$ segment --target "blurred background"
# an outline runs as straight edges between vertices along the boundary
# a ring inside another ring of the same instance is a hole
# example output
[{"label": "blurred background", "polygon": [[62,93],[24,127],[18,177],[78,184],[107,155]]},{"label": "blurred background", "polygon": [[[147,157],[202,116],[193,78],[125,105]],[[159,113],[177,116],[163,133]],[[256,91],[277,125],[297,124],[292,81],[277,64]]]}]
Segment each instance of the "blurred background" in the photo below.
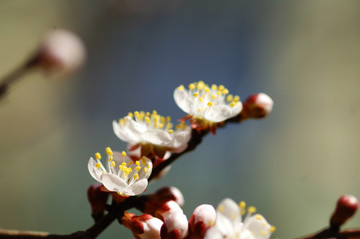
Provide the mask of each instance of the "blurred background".
[{"label": "blurred background", "polygon": [[[85,66],[74,75],[59,78],[39,71],[31,72],[13,86],[5,99],[0,102],[0,196],[0,228],[11,229],[48,231],[52,233],[66,234],[85,229],[92,225],[86,194],[87,187],[94,182],[87,169],[88,158],[108,146],[120,151],[127,146],[112,133],[112,120],[125,116],[130,111],[156,109],[160,114],[171,115],[174,120],[185,116],[172,99],[173,90],[179,85],[201,80],[209,84],[222,84],[244,99],[252,93],[265,92],[276,102],[273,111],[267,119],[248,121],[219,130],[216,136],[208,135],[196,151],[187,154],[176,162],[167,176],[151,184],[148,191],[152,192],[165,185],[177,186],[185,196],[184,210],[189,218],[195,206],[205,203],[216,205],[226,196],[253,205],[277,228],[273,238],[294,238],[317,231],[326,226],[338,198],[343,194],[353,194],[360,198],[359,180],[360,90],[360,1],[311,0],[297,1],[267,1],[231,0],[227,1],[147,0],[100,1],[38,0],[29,1],[3,0],[0,4],[0,76],[4,76],[20,65],[33,52],[44,33],[55,28],[66,28],[78,34],[83,40],[88,50],[88,58]],[[133,238],[131,232],[115,223],[98,238]],[[345,226],[350,227],[360,226],[360,214]]]}]

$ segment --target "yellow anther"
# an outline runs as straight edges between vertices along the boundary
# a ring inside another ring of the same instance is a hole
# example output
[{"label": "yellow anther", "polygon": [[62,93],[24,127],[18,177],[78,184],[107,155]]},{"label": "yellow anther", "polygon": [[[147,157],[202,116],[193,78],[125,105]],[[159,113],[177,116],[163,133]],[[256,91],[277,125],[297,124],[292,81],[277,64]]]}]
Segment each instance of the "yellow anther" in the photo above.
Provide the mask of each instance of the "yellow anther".
[{"label": "yellow anther", "polygon": [[193,95],[195,98],[199,95],[198,91],[197,93],[196,91]]},{"label": "yellow anther", "polygon": [[198,108],[198,112],[202,111],[201,110],[201,108]]},{"label": "yellow anther", "polygon": [[168,133],[171,134],[173,133],[173,130],[169,130]]},{"label": "yellow anther", "polygon": [[102,159],[101,158],[101,154],[98,152],[96,153],[95,154],[95,158],[98,160]]},{"label": "yellow anther", "polygon": [[192,83],[190,84],[189,85],[189,90],[191,90],[195,89],[195,85],[196,84]]},{"label": "yellow anther", "polygon": [[140,161],[136,161],[135,164],[138,166],[140,166]]},{"label": "yellow anther", "polygon": [[157,111],[155,110],[153,110],[152,115],[156,116],[157,115]]},{"label": "yellow anther", "polygon": [[108,160],[109,162],[113,161],[113,156],[110,156]]},{"label": "yellow anther", "polygon": [[121,157],[125,157],[127,155],[125,151],[122,151],[121,155],[123,156]]},{"label": "yellow anther", "polygon": [[197,89],[200,90],[202,90],[203,89],[205,85],[203,81],[199,81],[197,85]]},{"label": "yellow anther", "polygon": [[211,91],[210,90],[209,87],[204,87],[204,91],[207,93]]},{"label": "yellow anther", "polygon": [[216,99],[216,95],[212,95],[211,99],[212,98],[214,101]]},{"label": "yellow anther", "polygon": [[271,226],[270,229],[270,233],[272,233],[276,231],[276,227],[275,226]]},{"label": "yellow anther", "polygon": [[107,147],[105,150],[108,156],[114,155],[113,154],[113,153],[110,147]]},{"label": "yellow anther", "polygon": [[169,130],[173,128],[173,124],[172,123],[168,123],[166,128]]},{"label": "yellow anther", "polygon": [[112,163],[112,167],[115,167],[115,162],[114,161],[110,162]]},{"label": "yellow anther", "polygon": [[207,105],[211,107],[211,105],[212,107],[214,103],[212,102],[208,102],[208,104]]},{"label": "yellow anther", "polygon": [[203,102],[203,98],[201,97],[200,97],[197,99],[201,102]]},{"label": "yellow anther", "polygon": [[138,166],[134,168],[136,169],[135,170],[138,172],[142,169],[140,168],[142,167]]},{"label": "yellow anther", "polygon": [[147,162],[145,157],[142,157],[141,160],[144,166],[145,165],[146,165]]},{"label": "yellow anther", "polygon": [[247,204],[243,201],[242,200],[239,204],[239,206],[241,209],[245,209],[246,205]]},{"label": "yellow anther", "polygon": [[125,161],[124,163],[123,161],[122,166],[126,167],[126,165],[127,165]]},{"label": "yellow anther", "polygon": [[258,220],[262,220],[264,218],[259,214],[258,214],[254,217]]},{"label": "yellow anther", "polygon": [[129,112],[128,115],[130,118],[133,118],[133,113]]},{"label": "yellow anther", "polygon": [[166,119],[166,121],[170,122],[171,121],[171,117],[169,116],[167,116]]},{"label": "yellow anther", "polygon": [[219,205],[217,209],[220,213],[224,212],[224,206],[223,205]]},{"label": "yellow anther", "polygon": [[226,101],[229,102],[233,100],[233,97],[230,93],[228,96],[227,94]]},{"label": "yellow anther", "polygon": [[125,171],[122,176],[123,178],[124,179],[125,179],[127,175]]},{"label": "yellow anther", "polygon": [[221,91],[225,89],[226,88],[222,85],[219,85],[218,90]]},{"label": "yellow anther", "polygon": [[150,113],[148,112],[147,111],[145,115],[148,117],[150,116]]},{"label": "yellow anther", "polygon": [[222,96],[222,92],[221,91],[217,91],[217,93],[216,94],[220,96],[221,94]]},{"label": "yellow anther", "polygon": [[120,170],[124,171],[124,166],[123,165],[119,165]]},{"label": "yellow anther", "polygon": [[217,85],[213,84],[212,83],[211,90],[216,91],[217,89]]},{"label": "yellow anther", "polygon": [[145,174],[149,173],[148,172],[148,168],[146,166],[144,169]]},{"label": "yellow anther", "polygon": [[132,172],[132,168],[128,167],[130,168],[127,168],[126,172],[127,170],[127,174],[131,173]]},{"label": "yellow anther", "polygon": [[122,126],[124,125],[124,119],[119,119],[119,125]]},{"label": "yellow anther", "polygon": [[139,179],[139,174],[137,173],[134,174],[134,179],[137,180]]},{"label": "yellow anther", "polygon": [[100,169],[101,168],[101,164],[99,162],[96,164],[96,168]]},{"label": "yellow anther", "polygon": [[235,97],[234,95],[234,102],[238,102],[240,99],[240,97],[236,95]]},{"label": "yellow anther", "polygon": [[252,214],[256,212],[256,208],[252,206],[250,206],[249,208],[248,206],[248,210],[247,208],[248,213]]},{"label": "yellow anther", "polygon": [[135,111],[134,114],[135,117],[138,118],[139,118],[140,115],[138,111]]},{"label": "yellow anther", "polygon": [[145,117],[145,122],[149,124],[150,124],[150,119],[147,115],[147,117]]},{"label": "yellow anther", "polygon": [[181,85],[176,89],[181,90],[185,90],[185,89],[184,85]]},{"label": "yellow anther", "polygon": [[222,94],[228,94],[229,93],[228,88],[227,90],[226,88],[222,90]]},{"label": "yellow anther", "polygon": [[230,103],[230,107],[234,107],[235,106],[235,102],[234,101]]}]

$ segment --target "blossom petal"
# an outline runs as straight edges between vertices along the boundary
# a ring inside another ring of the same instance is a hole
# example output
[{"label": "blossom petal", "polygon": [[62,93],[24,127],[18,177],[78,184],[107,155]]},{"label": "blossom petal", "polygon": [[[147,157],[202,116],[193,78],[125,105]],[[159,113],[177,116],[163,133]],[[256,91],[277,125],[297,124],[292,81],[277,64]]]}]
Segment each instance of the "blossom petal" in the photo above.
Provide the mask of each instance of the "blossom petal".
[{"label": "blossom petal", "polygon": [[224,237],[220,231],[217,227],[213,227],[209,228],[206,232],[204,239],[223,239]]},{"label": "blossom petal", "polygon": [[239,206],[232,200],[228,198],[222,200],[217,209],[216,227],[223,233],[221,234],[227,235],[232,234],[242,226],[241,219],[241,215]]},{"label": "blossom petal", "polygon": [[96,166],[97,162],[98,161],[96,161],[91,157],[88,162],[88,168],[89,172],[93,178],[99,182],[101,182],[100,177],[102,174],[102,170],[97,168]]},{"label": "blossom petal", "polygon": [[180,108],[185,112],[189,114],[192,112],[193,103],[192,99],[187,91],[183,90],[176,89],[174,92],[174,99],[179,108]]},{"label": "blossom petal", "polygon": [[154,130],[152,131],[145,132],[141,135],[145,142],[146,141],[156,145],[168,145],[171,140],[171,136],[166,132],[162,130]]},{"label": "blossom petal", "polygon": [[173,144],[176,148],[183,145],[187,146],[187,142],[188,142],[191,136],[190,130],[192,129],[190,127],[186,127],[188,128],[183,131],[175,132],[173,138]]},{"label": "blossom petal", "polygon": [[113,130],[116,136],[123,141],[128,142],[132,140],[125,134],[124,133],[123,129],[122,128],[119,124],[119,123],[114,120],[113,123]]},{"label": "blossom petal", "polygon": [[220,122],[225,120],[231,117],[232,115],[232,110],[229,106],[225,105],[215,105],[211,107],[204,113],[204,118],[205,118],[210,121],[215,122]]},{"label": "blossom petal", "polygon": [[109,191],[120,192],[120,193],[125,191],[128,186],[121,178],[116,175],[110,174],[102,174],[101,177],[100,177],[103,184]]},{"label": "blossom petal", "polygon": [[245,220],[244,224],[244,228],[252,232],[255,237],[255,239],[268,239],[272,233],[270,232],[271,226],[262,215],[258,214],[253,216],[252,216],[246,220]]},{"label": "blossom petal", "polygon": [[148,180],[146,179],[140,179],[140,180],[134,183],[129,187],[127,189],[125,193],[126,194],[130,196],[132,196],[140,194],[145,191],[146,188],[148,184]]}]

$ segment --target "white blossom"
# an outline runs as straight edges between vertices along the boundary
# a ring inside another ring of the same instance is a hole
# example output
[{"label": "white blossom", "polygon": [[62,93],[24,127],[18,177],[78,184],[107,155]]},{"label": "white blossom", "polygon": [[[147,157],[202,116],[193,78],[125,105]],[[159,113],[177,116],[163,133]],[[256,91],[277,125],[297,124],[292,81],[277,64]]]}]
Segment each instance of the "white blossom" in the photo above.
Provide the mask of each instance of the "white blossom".
[{"label": "white blossom", "polygon": [[173,130],[173,125],[169,116],[165,117],[158,114],[155,110],[152,113],[140,111],[141,112],[135,111],[134,113],[130,113],[125,117],[120,119],[119,122],[113,121],[113,129],[116,136],[122,140],[129,143],[129,148],[133,151],[141,148],[141,155],[146,155],[150,152],[154,153],[160,157],[164,157],[166,152],[182,152],[186,147],[191,135],[191,128],[182,123],[178,125]]},{"label": "white blossom", "polygon": [[104,185],[106,189],[110,191],[115,192],[123,196],[130,196],[137,195],[145,191],[148,184],[148,179],[152,171],[153,166],[151,160],[145,157],[143,157],[139,160],[135,162],[127,156],[125,152],[112,152],[110,148],[106,148],[106,152],[108,156],[106,160],[106,169],[100,161],[101,157],[100,153],[95,153],[95,159],[91,157],[88,163],[88,169],[92,177],[96,180]]},{"label": "white blossom", "polygon": [[239,96],[234,96],[230,94],[228,90],[222,85],[218,86],[214,84],[210,87],[202,81],[190,83],[188,90],[182,85],[175,89],[174,94],[174,98],[176,103],[183,111],[192,116],[196,118],[206,120],[215,123],[221,122],[233,117],[240,113],[242,109],[242,104],[240,100]]},{"label": "white blossom", "polygon": [[271,226],[261,214],[255,214],[256,210],[254,207],[249,207],[247,210],[247,214],[243,221],[241,216],[245,214],[245,203],[243,202],[237,204],[232,200],[226,197],[219,205],[217,209],[217,213],[215,225],[206,231],[205,239],[218,239],[222,238],[231,239],[266,239],[270,238],[271,234],[275,229],[275,227]]}]

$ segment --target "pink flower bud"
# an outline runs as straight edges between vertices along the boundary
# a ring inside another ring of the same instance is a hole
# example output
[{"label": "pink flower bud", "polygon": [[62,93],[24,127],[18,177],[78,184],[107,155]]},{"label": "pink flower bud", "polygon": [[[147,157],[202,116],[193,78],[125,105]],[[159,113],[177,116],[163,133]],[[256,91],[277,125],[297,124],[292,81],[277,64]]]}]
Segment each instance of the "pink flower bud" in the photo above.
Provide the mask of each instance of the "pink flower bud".
[{"label": "pink flower bud", "polygon": [[68,72],[74,71],[82,65],[85,60],[86,52],[85,48],[81,40],[73,33],[67,30],[61,29],[57,29],[52,31],[45,35],[40,44],[34,57],[33,63],[48,70],[58,70]]},{"label": "pink flower bud", "polygon": [[357,210],[358,206],[358,201],[356,197],[352,195],[344,195],[339,198],[339,199],[335,210],[331,217],[330,224],[331,227],[337,227],[337,228],[344,224],[347,220],[353,216]]},{"label": "pink flower bud", "polygon": [[154,195],[158,198],[158,200],[164,201],[168,201],[171,200],[175,201],[178,205],[183,206],[184,202],[184,198],[183,195],[180,190],[175,187],[165,187],[156,191]]},{"label": "pink flower bud", "polygon": [[95,220],[103,215],[105,211],[106,205],[109,195],[109,193],[101,190],[102,185],[100,184],[95,183],[89,187],[87,192],[88,200],[91,206],[92,214]]},{"label": "pink flower bud", "polygon": [[136,216],[135,214],[127,212],[125,212],[121,220],[124,226],[131,230],[135,238],[148,239],[160,239],[160,233],[161,227],[163,223],[160,219],[153,217],[152,216],[148,214],[144,214],[140,216]]},{"label": "pink flower bud", "polygon": [[216,212],[213,206],[208,204],[204,204],[199,206],[193,211],[193,215],[191,217],[189,221],[190,233],[190,238],[203,238],[208,228],[214,225],[216,218]]},{"label": "pink flower bud", "polygon": [[188,232],[188,221],[186,217],[182,212],[178,211],[169,215],[165,221],[161,229],[161,238],[164,239],[179,239],[184,238],[187,236]]},{"label": "pink flower bud", "polygon": [[260,93],[249,96],[243,104],[243,109],[241,113],[242,115],[242,119],[251,118],[263,118],[267,116],[272,110],[274,102],[273,101],[269,96],[263,93]]},{"label": "pink flower bud", "polygon": [[150,195],[147,202],[145,204],[143,211],[152,215],[164,221],[171,213],[178,211],[182,211],[181,207],[174,201],[173,200],[167,201],[159,201],[157,196],[151,195]]}]

